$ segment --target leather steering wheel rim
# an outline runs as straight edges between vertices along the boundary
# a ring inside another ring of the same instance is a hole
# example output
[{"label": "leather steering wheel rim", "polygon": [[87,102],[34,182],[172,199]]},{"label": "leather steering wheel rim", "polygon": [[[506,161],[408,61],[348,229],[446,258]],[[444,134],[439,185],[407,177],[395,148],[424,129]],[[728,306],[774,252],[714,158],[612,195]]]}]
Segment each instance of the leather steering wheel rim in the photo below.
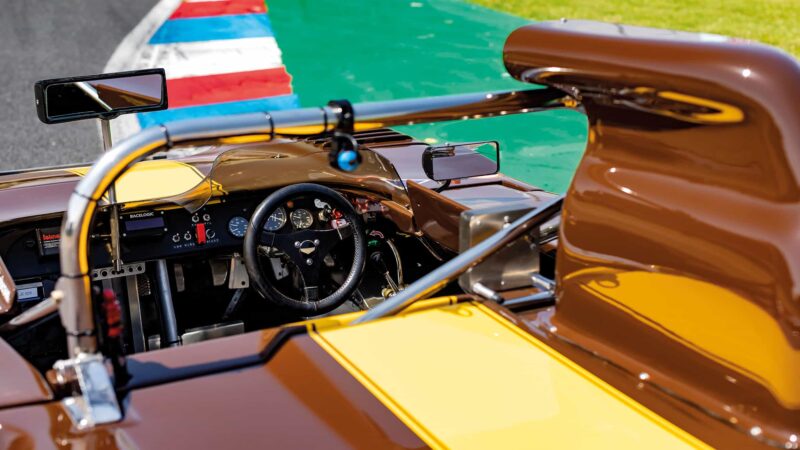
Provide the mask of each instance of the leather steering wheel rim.
[{"label": "leather steering wheel rim", "polygon": [[[256,207],[245,234],[243,248],[244,260],[251,284],[262,297],[275,304],[309,316],[321,314],[331,311],[346,301],[353,293],[359,284],[366,260],[366,242],[360,217],[347,199],[333,189],[313,183],[301,183],[282,188],[272,193]],[[267,220],[273,212],[290,201],[302,196],[316,196],[329,203],[343,214],[351,229],[347,237],[352,236],[354,246],[353,263],[342,284],[332,293],[326,297],[312,300],[306,277],[313,278],[314,267],[306,267],[295,261],[296,270],[300,270],[303,280],[306,299],[296,299],[287,296],[275,287],[264,275],[265,268],[258,254],[258,245],[264,245],[264,240],[271,238],[274,245],[296,261],[306,257],[318,267],[320,260],[331,252],[322,250],[317,254],[299,254],[302,250],[298,247],[286,245],[283,241],[308,242],[315,244],[313,252],[318,247],[325,249],[334,246],[330,242],[338,239],[342,241],[346,240],[341,229],[323,230],[302,230],[291,233],[271,233],[263,229]],[[276,239],[280,235],[283,248],[277,246]]]}]

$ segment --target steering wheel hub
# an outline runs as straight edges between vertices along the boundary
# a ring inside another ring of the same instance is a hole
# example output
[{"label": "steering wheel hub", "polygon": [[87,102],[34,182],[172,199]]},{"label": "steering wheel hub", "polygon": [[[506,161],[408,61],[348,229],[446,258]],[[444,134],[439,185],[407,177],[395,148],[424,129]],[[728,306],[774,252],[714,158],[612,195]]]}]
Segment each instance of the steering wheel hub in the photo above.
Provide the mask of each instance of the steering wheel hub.
[{"label": "steering wheel hub", "polygon": [[319,243],[319,240],[316,240],[316,243],[309,240],[307,240],[300,242],[296,243],[296,245],[300,252],[309,255],[315,252],[316,247]]}]

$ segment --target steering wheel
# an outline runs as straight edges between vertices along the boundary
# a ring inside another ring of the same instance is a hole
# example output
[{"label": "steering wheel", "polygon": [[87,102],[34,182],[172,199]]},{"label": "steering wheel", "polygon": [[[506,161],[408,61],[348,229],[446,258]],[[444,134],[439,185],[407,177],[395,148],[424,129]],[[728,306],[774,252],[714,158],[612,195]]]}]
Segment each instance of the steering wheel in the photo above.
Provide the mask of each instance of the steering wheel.
[{"label": "steering wheel", "polygon": [[349,298],[357,287],[363,271],[366,257],[366,244],[361,219],[349,201],[333,189],[317,184],[303,183],[285,187],[272,193],[255,209],[244,237],[244,260],[251,283],[263,298],[307,316],[321,314],[333,310]]}]

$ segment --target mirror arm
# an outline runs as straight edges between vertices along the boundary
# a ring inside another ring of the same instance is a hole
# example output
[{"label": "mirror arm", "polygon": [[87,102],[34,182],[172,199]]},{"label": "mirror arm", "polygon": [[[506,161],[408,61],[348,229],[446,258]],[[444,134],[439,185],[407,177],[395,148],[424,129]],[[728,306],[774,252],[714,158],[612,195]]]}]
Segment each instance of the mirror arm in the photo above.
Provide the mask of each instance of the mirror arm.
[{"label": "mirror arm", "polygon": [[[110,227],[111,255],[112,268],[116,271],[120,271],[123,264],[121,258],[120,248],[119,215],[119,207],[117,204],[115,185],[113,182],[108,189],[108,197],[110,205],[110,214],[109,223]],[[99,123],[101,132],[103,147],[103,152],[109,151],[113,145],[110,126],[110,118],[100,118]]]},{"label": "mirror arm", "polygon": [[440,193],[445,190],[449,188],[452,182],[452,180],[451,179],[447,179],[438,187],[434,189],[433,190],[438,193]]}]

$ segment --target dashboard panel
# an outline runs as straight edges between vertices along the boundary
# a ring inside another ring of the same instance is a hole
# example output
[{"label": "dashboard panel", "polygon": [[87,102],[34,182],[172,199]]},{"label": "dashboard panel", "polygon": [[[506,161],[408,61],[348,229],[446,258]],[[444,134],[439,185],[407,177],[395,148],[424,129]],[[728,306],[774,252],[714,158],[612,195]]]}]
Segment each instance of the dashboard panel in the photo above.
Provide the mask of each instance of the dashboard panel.
[{"label": "dashboard panel", "polygon": [[243,239],[242,227],[246,229],[247,221],[259,199],[255,198],[226,198],[215,203],[208,204],[195,213],[191,213],[182,208],[143,210],[123,213],[120,217],[121,255],[124,262],[143,261],[181,256],[201,251],[220,250],[241,247]]}]

